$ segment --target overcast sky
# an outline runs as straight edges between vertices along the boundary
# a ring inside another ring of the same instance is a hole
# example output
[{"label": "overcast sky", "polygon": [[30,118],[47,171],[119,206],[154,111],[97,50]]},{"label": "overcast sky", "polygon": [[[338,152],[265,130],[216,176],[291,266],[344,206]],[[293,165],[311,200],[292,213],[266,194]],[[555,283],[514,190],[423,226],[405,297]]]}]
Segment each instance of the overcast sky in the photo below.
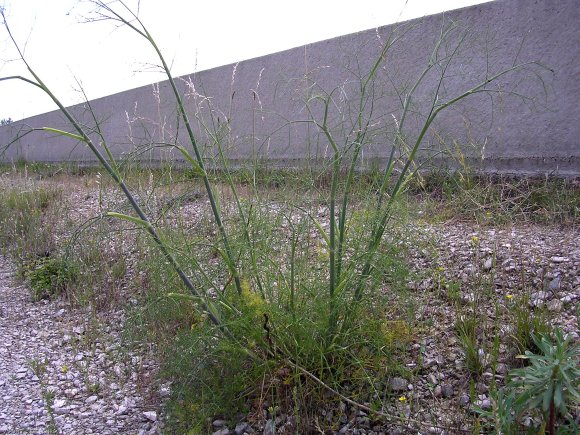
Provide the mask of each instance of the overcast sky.
[{"label": "overcast sky", "polygon": [[[481,0],[408,0],[405,6],[405,0],[295,0],[291,2],[278,2],[271,0],[223,0],[219,1],[141,0],[139,15],[154,37],[168,60],[172,61],[172,74],[178,76],[338,36],[413,18],[485,2]],[[117,28],[110,22],[86,23],[84,19],[93,8],[89,2],[76,0],[0,0],[0,6],[4,6],[7,21],[17,42],[24,48],[26,58],[43,80],[67,106],[82,101],[76,80],[80,81],[90,99],[107,95],[161,80],[162,76],[150,67],[156,60],[150,46],[127,28]],[[0,118],[20,119],[55,109],[54,103],[38,89],[15,81],[2,81],[0,85]],[[29,77],[21,62],[15,61],[16,55],[5,29],[0,28],[0,76],[23,75]],[[137,0],[127,0],[127,4],[136,7]]]}]

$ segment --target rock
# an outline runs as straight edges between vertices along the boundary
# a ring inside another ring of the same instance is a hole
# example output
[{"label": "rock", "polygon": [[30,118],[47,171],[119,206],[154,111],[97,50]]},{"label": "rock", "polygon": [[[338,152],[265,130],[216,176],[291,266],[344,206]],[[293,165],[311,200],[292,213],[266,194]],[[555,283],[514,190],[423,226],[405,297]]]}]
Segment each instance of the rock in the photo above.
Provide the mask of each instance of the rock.
[{"label": "rock", "polygon": [[436,385],[438,384],[438,380],[434,373],[430,373],[428,376],[428,380],[432,385]]},{"label": "rock", "polygon": [[276,426],[274,420],[270,419],[268,419],[265,425],[263,434],[266,435],[276,435]]},{"label": "rock", "polygon": [[550,262],[551,261],[554,263],[561,263],[568,262],[569,260],[569,258],[561,256],[554,256],[550,258]]},{"label": "rock", "polygon": [[212,435],[228,435],[230,434],[230,430],[228,428],[225,428],[218,430],[212,433]]},{"label": "rock", "polygon": [[496,373],[502,375],[503,375],[507,374],[509,370],[507,365],[503,363],[498,363],[496,366]]},{"label": "rock", "polygon": [[407,387],[408,383],[405,379],[399,377],[395,377],[390,380],[389,385],[389,386],[391,390],[396,392],[407,391]]},{"label": "rock", "polygon": [[427,368],[437,365],[437,360],[433,358],[426,358],[424,361],[423,365],[426,369]]},{"label": "rock", "polygon": [[234,430],[235,434],[238,435],[243,435],[249,428],[249,424],[245,422],[241,422],[237,424]]},{"label": "rock", "polygon": [[442,387],[439,385],[437,385],[433,391],[434,396],[437,398],[441,397],[442,395]]},{"label": "rock", "polygon": [[98,400],[98,396],[96,396],[94,395],[89,397],[85,400],[85,404],[89,405],[94,403]]},{"label": "rock", "polygon": [[491,401],[487,398],[483,399],[480,399],[475,402],[475,405],[479,407],[484,410],[490,410],[492,406],[491,403]]},{"label": "rock", "polygon": [[572,302],[577,299],[578,299],[578,295],[577,295],[573,293],[568,293],[564,295],[559,299],[564,303],[568,303]]},{"label": "rock", "polygon": [[560,289],[561,281],[560,277],[556,277],[550,281],[548,285],[548,291],[553,292],[553,293],[559,290]]},{"label": "rock", "polygon": [[55,409],[60,408],[64,408],[62,407],[66,406],[66,401],[62,399],[58,399],[53,402],[53,408]]},{"label": "rock", "polygon": [[143,412],[144,417],[148,420],[153,422],[157,421],[157,413],[154,411],[145,411],[147,412]]},{"label": "rock", "polygon": [[69,407],[65,406],[61,407],[59,407],[54,409],[54,413],[58,415],[64,415],[69,414],[71,409]]},{"label": "rock", "polygon": [[540,291],[531,294],[529,304],[533,307],[538,307],[544,305],[545,301],[550,297],[549,293],[545,291]]},{"label": "rock", "polygon": [[476,389],[478,393],[483,394],[488,392],[489,391],[489,387],[485,384],[481,382],[478,382],[476,386]]},{"label": "rock", "polygon": [[493,265],[493,261],[491,257],[485,260],[483,268],[486,272],[487,271],[491,270]]},{"label": "rock", "polygon": [[555,299],[548,302],[547,307],[549,311],[558,312],[560,312],[561,311],[563,307],[563,303],[561,300]]},{"label": "rock", "polygon": [[225,420],[217,419],[212,422],[212,426],[216,428],[221,428],[225,426],[226,425],[226,421]]},{"label": "rock", "polygon": [[448,384],[444,384],[443,387],[443,395],[445,398],[449,398],[453,396],[454,394],[454,390],[452,386]]}]

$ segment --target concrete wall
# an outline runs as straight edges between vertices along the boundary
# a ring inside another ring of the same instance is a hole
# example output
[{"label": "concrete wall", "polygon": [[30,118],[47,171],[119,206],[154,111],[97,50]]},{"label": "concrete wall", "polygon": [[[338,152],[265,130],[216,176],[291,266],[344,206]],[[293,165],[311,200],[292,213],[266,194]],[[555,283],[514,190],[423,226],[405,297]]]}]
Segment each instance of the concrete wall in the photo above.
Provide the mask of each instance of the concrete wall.
[{"label": "concrete wall", "polygon": [[[196,134],[207,158],[219,165],[216,137],[229,158],[238,161],[258,159],[277,165],[300,165],[324,161],[330,152],[328,140],[310,120],[322,120],[322,105],[316,96],[332,95],[328,125],[341,146],[356,135],[361,81],[372,67],[387,41],[396,40],[382,60],[376,79],[371,84],[362,111],[370,126],[363,154],[363,165],[384,164],[395,142],[396,126],[401,122],[402,102],[432,58],[434,65],[415,90],[405,123],[406,139],[411,145],[417,137],[434,100],[440,105],[515,63],[540,62],[550,69],[534,65],[505,75],[486,86],[487,92],[474,94],[441,113],[423,142],[422,156],[434,156],[437,164],[449,164],[446,152],[459,153],[471,164],[485,171],[503,173],[580,175],[580,30],[580,3],[576,0],[498,0],[493,2],[408,22],[340,37],[178,78],[177,82],[195,126]],[[179,158],[179,154],[162,144],[188,143],[167,83],[162,82],[91,101],[91,107],[115,155],[156,162]],[[13,142],[14,138],[32,128],[49,126],[71,130],[60,113],[55,111],[26,119],[0,128],[0,144],[9,146],[1,156],[6,163],[21,159],[29,161],[91,163],[96,159],[85,146],[71,139],[34,131]],[[89,126],[95,124],[84,105],[73,106],[71,111]],[[433,58],[432,54],[442,32],[449,30]]]}]

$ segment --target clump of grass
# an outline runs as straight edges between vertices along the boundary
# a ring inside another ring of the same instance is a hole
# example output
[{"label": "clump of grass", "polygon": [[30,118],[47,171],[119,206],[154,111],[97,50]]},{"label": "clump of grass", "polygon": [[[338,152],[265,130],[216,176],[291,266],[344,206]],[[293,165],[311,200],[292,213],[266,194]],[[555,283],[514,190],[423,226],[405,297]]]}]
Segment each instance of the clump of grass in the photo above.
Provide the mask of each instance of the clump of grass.
[{"label": "clump of grass", "polygon": [[478,377],[482,374],[485,367],[484,366],[480,352],[481,348],[479,344],[477,327],[480,322],[478,318],[474,315],[467,315],[465,316],[460,316],[455,323],[455,330],[462,348],[464,352],[466,368],[474,377]]},{"label": "clump of grass", "polygon": [[[551,327],[544,310],[532,310],[529,306],[529,297],[525,295],[510,303],[509,316],[510,316],[513,330],[510,336],[510,340],[515,353],[513,356],[522,355],[527,351],[534,353],[540,352],[534,337],[541,336],[548,336],[551,332]],[[525,361],[520,359],[516,359],[516,361]]]},{"label": "clump of grass", "polygon": [[494,176],[470,174],[462,172],[448,173],[435,171],[425,175],[420,183],[412,184],[412,193],[422,196],[427,207],[436,210],[435,215],[443,219],[460,216],[476,220],[481,223],[498,224],[521,221],[544,223],[570,224],[578,221],[580,208],[580,185],[579,180],[553,177],[545,178]]},{"label": "clump of grass", "polygon": [[0,190],[0,229],[0,245],[4,251],[10,254],[19,268],[23,271],[26,265],[48,255],[55,249],[54,234],[53,230],[55,223],[54,207],[58,202],[61,194],[58,190],[40,187],[31,183],[23,189],[19,187],[10,187]]}]

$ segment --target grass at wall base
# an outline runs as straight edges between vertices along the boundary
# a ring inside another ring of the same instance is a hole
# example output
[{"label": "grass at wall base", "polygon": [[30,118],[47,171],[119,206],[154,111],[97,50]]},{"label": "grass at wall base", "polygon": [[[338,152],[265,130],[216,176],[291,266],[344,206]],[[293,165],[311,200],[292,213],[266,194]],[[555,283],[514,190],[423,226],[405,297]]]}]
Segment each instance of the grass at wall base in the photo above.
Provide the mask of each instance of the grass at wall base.
[{"label": "grass at wall base", "polygon": [[[140,318],[149,338],[165,341],[167,353],[180,356],[164,368],[181,388],[171,402],[173,420],[167,423],[176,430],[209,431],[207,417],[219,415],[229,418],[240,413],[252,415],[257,421],[275,422],[278,412],[292,413],[295,431],[312,431],[321,424],[331,430],[334,422],[321,423],[315,418],[316,410],[328,402],[343,401],[380,421],[413,421],[387,408],[395,393],[388,387],[392,378],[410,375],[404,361],[407,343],[413,335],[414,319],[403,298],[408,271],[397,247],[395,225],[399,198],[415,175],[415,159],[438,115],[464,99],[491,90],[492,84],[508,74],[543,71],[536,62],[515,63],[512,67],[482,76],[481,81],[457,95],[442,95],[440,87],[469,32],[456,23],[446,23],[420,76],[396,89],[402,104],[389,134],[376,128],[374,99],[380,85],[382,68],[402,35],[393,32],[386,40],[371,67],[356,77],[356,97],[342,102],[340,85],[329,91],[312,82],[304,102],[309,115],[307,121],[327,145],[331,155],[324,169],[329,188],[313,192],[315,202],[296,199],[275,208],[267,192],[255,183],[240,193],[225,152],[231,138],[227,129],[209,114],[191,119],[159,47],[143,23],[123,2],[95,2],[97,17],[129,28],[149,44],[167,76],[179,118],[187,133],[185,142],[151,144],[176,149],[190,165],[208,200],[206,212],[193,230],[182,222],[172,226],[167,214],[152,215],[146,202],[136,196],[120,164],[115,159],[93,113],[95,125],[90,131],[63,106],[13,41],[31,78],[20,76],[0,79],[25,81],[50,96],[70,124],[70,132],[43,126],[44,131],[67,136],[88,146],[127,201],[131,211],[103,210],[105,219],[118,219],[124,231],[137,227],[149,238],[142,240],[142,279],[148,282]],[[378,144],[388,136],[391,157],[376,179],[366,201],[356,198],[356,170],[367,147]],[[220,187],[211,179],[199,137],[194,134],[193,122],[200,123],[222,169],[223,180]],[[418,131],[414,135],[408,127],[415,109],[415,100],[428,76],[437,78]]]}]

